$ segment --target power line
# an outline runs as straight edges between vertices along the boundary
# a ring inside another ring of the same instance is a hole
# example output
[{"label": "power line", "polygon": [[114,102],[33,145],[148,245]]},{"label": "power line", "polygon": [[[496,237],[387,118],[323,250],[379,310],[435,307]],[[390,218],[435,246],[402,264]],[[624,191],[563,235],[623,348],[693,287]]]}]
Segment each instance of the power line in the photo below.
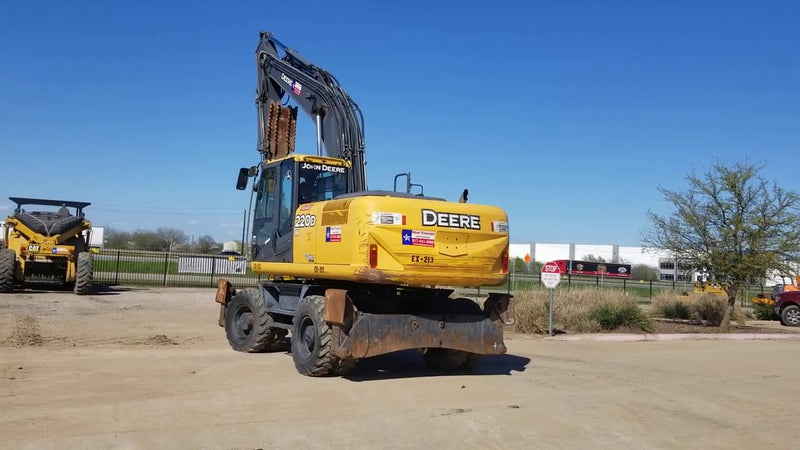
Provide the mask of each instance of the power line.
[{"label": "power line", "polygon": [[100,207],[102,208],[93,208],[93,211],[111,213],[145,214],[154,215],[177,215],[196,216],[200,215],[209,216],[239,216],[239,212],[192,212],[170,211],[156,211],[154,210],[140,211],[128,209],[109,209]]},{"label": "power line", "polygon": [[219,208],[197,207],[185,207],[163,206],[148,206],[126,205],[102,204],[95,203],[91,206],[98,206],[102,208],[110,207],[111,208],[124,208],[147,209],[158,209],[181,210],[238,210],[242,208]]}]

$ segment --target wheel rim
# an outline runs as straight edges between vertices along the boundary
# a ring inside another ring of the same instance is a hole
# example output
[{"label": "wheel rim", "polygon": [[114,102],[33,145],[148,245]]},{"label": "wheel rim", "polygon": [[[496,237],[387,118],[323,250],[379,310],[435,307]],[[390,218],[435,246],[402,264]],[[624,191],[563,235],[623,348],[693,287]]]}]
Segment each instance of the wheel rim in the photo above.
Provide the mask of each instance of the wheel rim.
[{"label": "wheel rim", "polygon": [[306,360],[312,357],[316,341],[316,328],[310,317],[306,316],[302,320],[299,331],[296,348],[299,357],[303,360]]},{"label": "wheel rim", "polygon": [[239,341],[244,341],[249,337],[252,330],[252,312],[245,306],[243,305],[235,310],[233,318],[233,329],[235,337]]},{"label": "wheel rim", "polygon": [[786,312],[786,321],[791,324],[796,325],[800,322],[800,310],[796,309],[792,309]]}]

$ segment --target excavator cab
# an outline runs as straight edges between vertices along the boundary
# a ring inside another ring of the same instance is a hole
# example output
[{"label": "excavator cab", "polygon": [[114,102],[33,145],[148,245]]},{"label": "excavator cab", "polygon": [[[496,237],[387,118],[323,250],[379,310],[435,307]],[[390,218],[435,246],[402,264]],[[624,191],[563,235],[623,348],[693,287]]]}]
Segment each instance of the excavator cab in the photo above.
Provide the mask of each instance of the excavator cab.
[{"label": "excavator cab", "polygon": [[[277,262],[292,262],[293,229],[313,226],[316,219],[303,213],[303,205],[332,199],[347,192],[347,177],[350,165],[347,161],[335,158],[295,154],[283,158],[262,163],[258,171],[259,175],[254,183],[255,199],[253,213],[251,248],[254,261]],[[237,182],[237,188],[244,189],[246,185],[246,178],[244,187],[241,182]],[[246,176],[248,169],[240,169],[240,175]]]}]

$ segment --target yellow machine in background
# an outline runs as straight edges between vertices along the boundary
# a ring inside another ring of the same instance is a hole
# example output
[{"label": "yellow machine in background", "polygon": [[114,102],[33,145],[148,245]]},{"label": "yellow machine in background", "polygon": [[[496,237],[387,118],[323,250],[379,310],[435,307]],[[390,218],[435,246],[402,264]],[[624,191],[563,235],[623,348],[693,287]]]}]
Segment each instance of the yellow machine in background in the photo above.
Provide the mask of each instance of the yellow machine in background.
[{"label": "yellow machine in background", "polygon": [[[772,293],[768,296],[762,292],[751,299],[752,302],[757,303],[761,302],[765,299],[770,299],[774,300],[779,293],[790,291],[796,291],[800,290],[800,276],[797,276],[794,280],[790,277],[786,276],[780,276],[779,281],[774,284],[772,288]],[[709,293],[727,296],[727,293],[721,285],[712,281],[706,282],[699,281],[695,283],[694,289],[694,293]]]},{"label": "yellow machine in background", "polygon": [[[89,249],[91,223],[84,218],[83,209],[91,203],[9,197],[17,206],[13,214],[5,220],[5,247],[0,252],[0,292],[12,292],[15,287],[35,283],[44,283],[71,286],[77,295],[84,295],[90,293],[93,273],[93,257]],[[59,207],[58,211],[27,211],[25,205]],[[68,208],[74,208],[72,212]]]},{"label": "yellow machine in background", "polygon": [[725,291],[720,284],[712,282],[707,282],[697,281],[694,286],[694,293],[708,293],[726,295]]},{"label": "yellow machine in background", "polygon": [[[390,191],[368,190],[364,157],[363,119],[360,110],[332,75],[283,45],[269,33],[263,33],[256,52],[257,72],[258,148],[262,161],[253,167],[240,169],[236,189],[245,190],[253,179],[252,229],[250,248],[251,268],[265,279],[257,288],[239,291],[226,280],[220,280],[215,301],[221,304],[219,323],[224,326],[229,343],[236,351],[259,352],[273,350],[291,332],[292,357],[300,374],[315,376],[346,373],[358,359],[406,349],[419,349],[428,365],[437,369],[473,368],[484,354],[504,354],[503,330],[511,295],[491,292],[481,306],[469,299],[452,297],[454,286],[498,286],[508,281],[508,218],[500,207],[467,203],[468,190],[464,190],[458,202],[413,193],[409,174],[405,191]],[[299,108],[312,117],[316,125],[317,155],[294,154],[296,117]]]}]

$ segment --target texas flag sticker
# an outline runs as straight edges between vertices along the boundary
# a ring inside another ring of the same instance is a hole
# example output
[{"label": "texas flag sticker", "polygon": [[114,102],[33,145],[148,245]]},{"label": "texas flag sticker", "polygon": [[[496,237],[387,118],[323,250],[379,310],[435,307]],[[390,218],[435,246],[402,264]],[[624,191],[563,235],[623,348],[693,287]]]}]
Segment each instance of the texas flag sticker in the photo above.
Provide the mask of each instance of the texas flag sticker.
[{"label": "texas flag sticker", "polygon": [[341,242],[341,227],[326,227],[326,242]]},{"label": "texas flag sticker", "polygon": [[410,245],[428,247],[435,247],[435,232],[431,231],[412,230],[404,229],[402,231],[402,245]]}]

